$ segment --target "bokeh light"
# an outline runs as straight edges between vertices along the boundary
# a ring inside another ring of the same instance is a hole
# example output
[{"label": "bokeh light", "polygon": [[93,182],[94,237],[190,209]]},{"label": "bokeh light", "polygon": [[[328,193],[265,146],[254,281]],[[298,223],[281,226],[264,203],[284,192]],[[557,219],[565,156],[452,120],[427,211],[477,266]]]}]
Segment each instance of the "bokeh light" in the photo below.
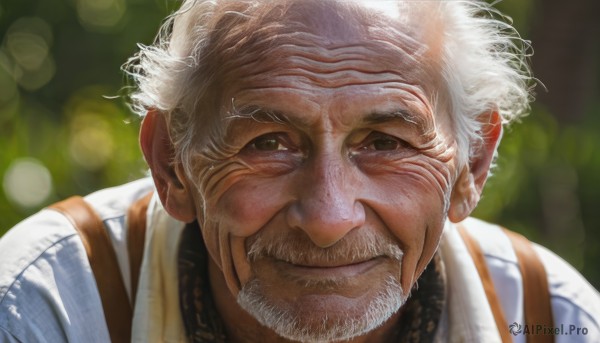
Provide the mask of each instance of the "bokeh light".
[{"label": "bokeh light", "polygon": [[74,117],[71,122],[71,131],[69,145],[69,152],[72,159],[78,164],[84,168],[90,170],[96,170],[105,166],[113,154],[114,146],[114,142],[110,133],[111,129],[110,125],[100,114],[88,113],[82,113]]},{"label": "bokeh light", "polygon": [[81,24],[87,29],[91,31],[96,31],[103,32],[111,29],[115,27],[120,23],[124,16],[126,11],[126,3],[122,0],[77,0],[77,13]]},{"label": "bokeh light", "polygon": [[11,72],[11,64],[9,59],[4,52],[0,50],[0,89],[2,90],[0,93],[0,107],[2,107],[16,97],[18,93],[16,83]]},{"label": "bokeh light", "polygon": [[31,158],[21,158],[13,161],[6,171],[3,180],[3,188],[7,198],[16,204],[21,207],[28,208],[40,206],[52,193],[53,186],[51,174],[47,168],[39,160]]},{"label": "bokeh light", "polygon": [[52,29],[44,20],[36,17],[25,17],[17,20],[10,26],[4,39],[3,47],[15,63],[11,64],[9,60],[4,62],[5,68],[19,85],[29,91],[34,91],[44,86],[51,80],[55,73],[55,63],[50,53],[50,49],[53,40]]}]

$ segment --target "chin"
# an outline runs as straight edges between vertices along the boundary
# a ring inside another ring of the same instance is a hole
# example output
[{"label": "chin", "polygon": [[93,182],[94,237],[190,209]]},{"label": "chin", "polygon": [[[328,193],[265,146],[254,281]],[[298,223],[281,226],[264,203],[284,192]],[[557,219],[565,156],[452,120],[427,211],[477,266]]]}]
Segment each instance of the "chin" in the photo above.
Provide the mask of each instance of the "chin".
[{"label": "chin", "polygon": [[347,340],[361,336],[383,325],[397,312],[407,299],[398,280],[390,275],[385,282],[379,283],[379,287],[371,288],[368,293],[357,297],[346,297],[334,292],[318,292],[314,294],[303,294],[292,301],[283,301],[274,296],[274,292],[263,285],[261,281],[255,278],[242,287],[237,299],[239,305],[259,322],[272,330],[280,336],[289,340],[303,342],[331,342]]}]

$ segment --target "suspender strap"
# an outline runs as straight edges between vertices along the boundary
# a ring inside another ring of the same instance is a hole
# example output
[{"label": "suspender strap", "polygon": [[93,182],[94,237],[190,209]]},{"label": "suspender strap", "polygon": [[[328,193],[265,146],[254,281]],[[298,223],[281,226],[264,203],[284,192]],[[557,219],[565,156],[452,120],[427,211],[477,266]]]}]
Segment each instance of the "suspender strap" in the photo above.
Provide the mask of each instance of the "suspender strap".
[{"label": "suspender strap", "polygon": [[131,284],[131,299],[132,307],[135,307],[135,302],[144,249],[146,228],[146,216],[148,205],[152,197],[153,192],[148,193],[148,194],[132,204],[128,210],[128,240],[127,242],[130,266]]},{"label": "suspender strap", "polygon": [[94,210],[79,196],[75,196],[52,205],[49,208],[59,212],[69,219],[78,232],[84,245],[100,296],[108,329],[112,342],[129,342],[131,335],[132,311],[120,271],[115,253],[103,223]]},{"label": "suspender strap", "polygon": [[[524,304],[524,311],[525,323],[530,326],[541,325],[552,328],[554,324],[548,283],[545,269],[530,241],[521,235],[511,231],[504,229],[512,244],[519,263],[520,270],[523,280]],[[527,343],[549,343],[554,342],[554,335],[527,335]]]},{"label": "suspender strap", "polygon": [[[530,241],[521,235],[505,229],[503,230],[511,242],[517,258],[522,278],[524,301],[524,310],[525,324],[529,326],[542,325],[551,328],[554,324],[547,275],[544,267]],[[512,342],[508,334],[508,328],[487,267],[484,256],[478,243],[462,225],[458,225],[458,230],[464,241],[472,257],[485,289],[486,296],[490,305],[503,342]],[[553,343],[555,337],[551,335],[532,335],[527,335],[527,343]]]},{"label": "suspender strap", "polygon": [[495,290],[494,284],[486,264],[484,255],[478,243],[467,231],[462,225],[457,225],[459,234],[460,234],[472,258],[484,288],[485,293],[497,326],[501,339],[503,343],[508,343],[512,342],[512,338],[510,336],[509,329],[505,319],[503,311]]}]

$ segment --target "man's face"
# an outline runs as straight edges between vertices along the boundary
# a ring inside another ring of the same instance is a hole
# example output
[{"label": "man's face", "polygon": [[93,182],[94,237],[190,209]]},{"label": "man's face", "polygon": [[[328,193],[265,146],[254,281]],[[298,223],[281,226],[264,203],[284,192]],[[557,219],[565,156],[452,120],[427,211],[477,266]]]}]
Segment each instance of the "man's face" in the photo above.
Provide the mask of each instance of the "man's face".
[{"label": "man's face", "polygon": [[259,58],[230,61],[221,76],[227,86],[223,93],[223,108],[220,125],[227,125],[224,144],[217,144],[214,151],[223,151],[221,159],[214,159],[201,180],[203,234],[210,254],[223,273],[231,291],[245,310],[281,335],[294,339],[326,339],[352,337],[368,331],[388,320],[403,303],[416,280],[435,253],[446,217],[448,201],[456,173],[454,141],[449,116],[433,100],[439,80],[437,76],[435,38],[422,33],[416,37],[405,32],[383,33],[373,29],[348,30],[349,25],[335,24],[308,32],[279,33],[277,44]]}]

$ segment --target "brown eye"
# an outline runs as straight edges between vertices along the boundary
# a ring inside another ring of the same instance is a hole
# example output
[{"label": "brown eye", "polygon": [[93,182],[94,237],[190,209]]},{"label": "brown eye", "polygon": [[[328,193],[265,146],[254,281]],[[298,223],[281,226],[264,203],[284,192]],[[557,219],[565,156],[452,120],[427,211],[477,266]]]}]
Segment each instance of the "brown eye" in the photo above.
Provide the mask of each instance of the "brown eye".
[{"label": "brown eye", "polygon": [[372,142],[373,149],[376,150],[382,151],[389,150],[395,150],[399,148],[400,144],[397,140],[393,139],[381,138],[382,139],[377,139]]},{"label": "brown eye", "polygon": [[402,140],[392,136],[385,134],[377,132],[373,132],[368,136],[363,145],[363,149],[369,150],[382,151],[392,151],[400,149],[406,146],[406,143]]},{"label": "brown eye", "polygon": [[284,151],[289,149],[281,143],[281,139],[279,135],[273,134],[268,134],[259,137],[253,140],[250,145],[253,148],[258,151]]}]

